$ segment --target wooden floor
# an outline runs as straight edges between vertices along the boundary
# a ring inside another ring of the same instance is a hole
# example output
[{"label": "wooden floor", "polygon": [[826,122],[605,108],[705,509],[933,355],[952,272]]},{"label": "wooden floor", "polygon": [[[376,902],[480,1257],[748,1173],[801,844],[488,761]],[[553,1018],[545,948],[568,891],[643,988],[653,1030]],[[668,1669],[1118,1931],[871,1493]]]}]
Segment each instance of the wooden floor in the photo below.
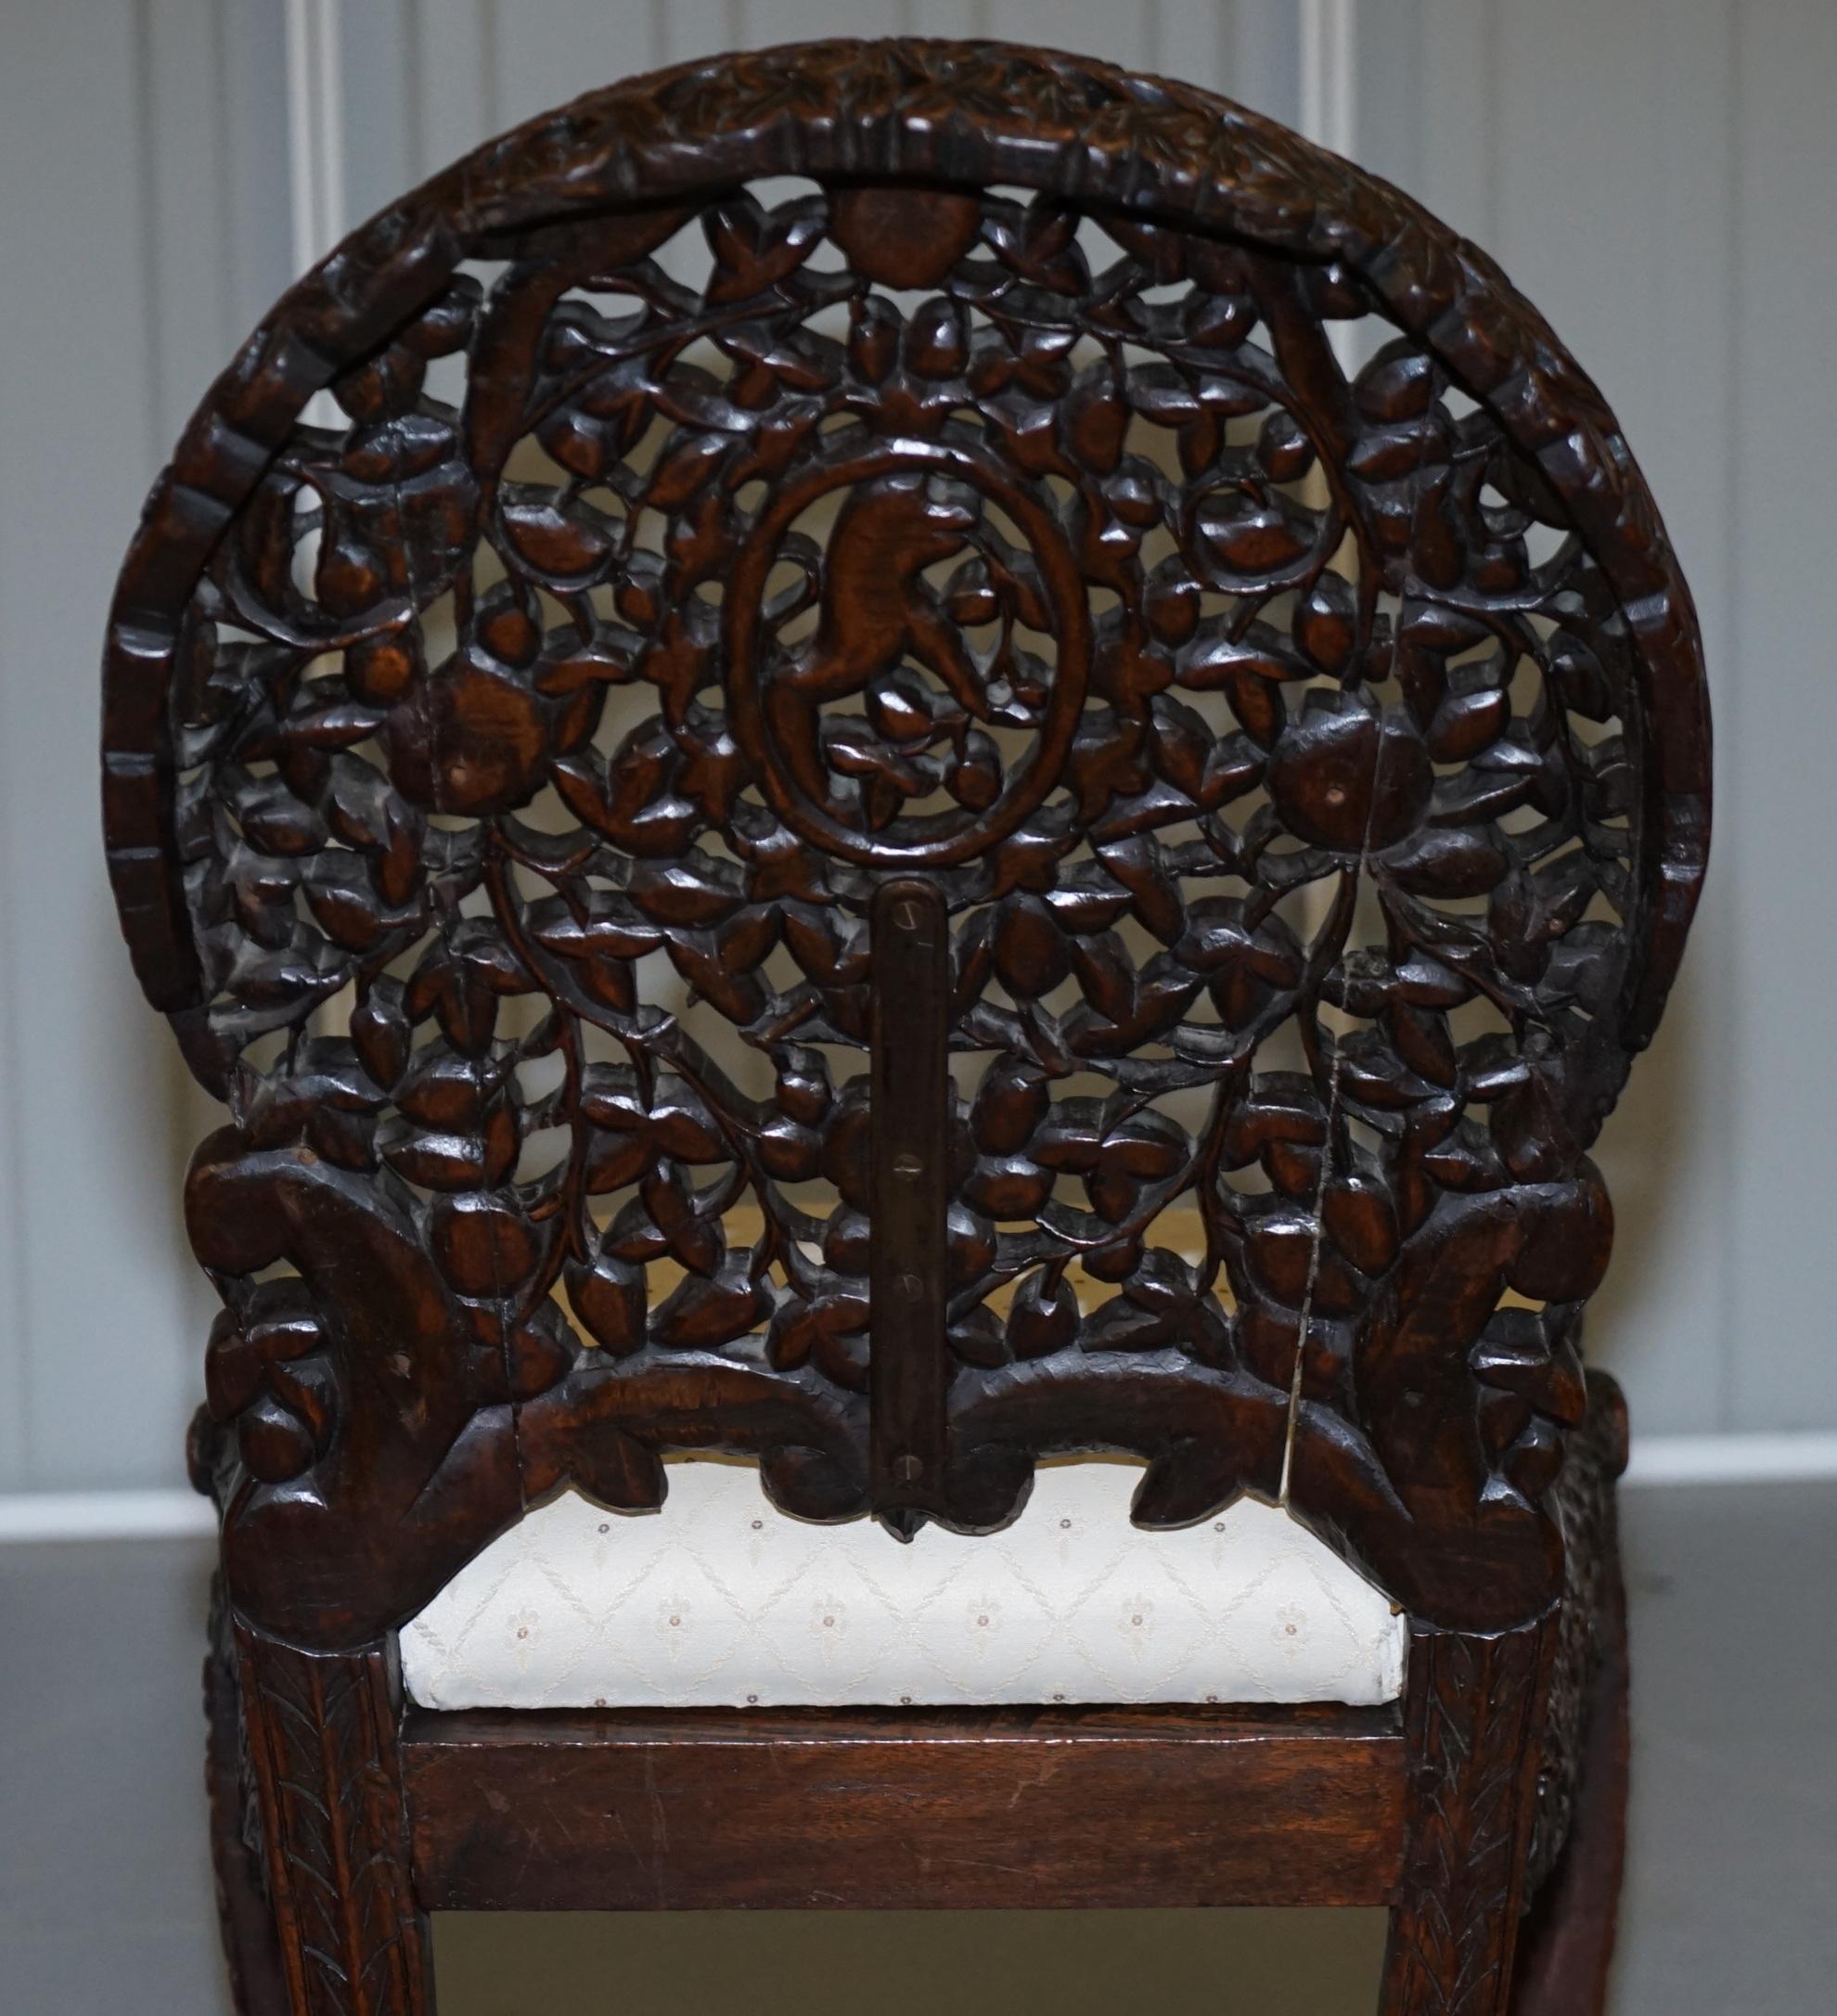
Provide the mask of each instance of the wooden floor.
[{"label": "wooden floor", "polygon": [[[1623,1499],[1634,1627],[1636,1769],[1633,1847],[1614,2016],[1801,2016],[1828,2007],[1837,1952],[1837,1756],[1828,1702],[1837,1659],[1837,1484],[1637,1491]],[[228,2016],[215,1954],[199,1789],[201,1737],[195,1703],[206,1570],[204,1548],[186,1542],[0,1547],[0,2016]],[[933,2015],[945,1981],[953,2016],[1010,2016],[1018,2009],[1091,2016],[1147,2006],[1214,2016],[1369,2016],[1382,1943],[1382,1914],[1367,1911],[996,1913],[445,1917],[435,1920],[443,2016],[598,2016],[641,2009],[682,2016]]]}]

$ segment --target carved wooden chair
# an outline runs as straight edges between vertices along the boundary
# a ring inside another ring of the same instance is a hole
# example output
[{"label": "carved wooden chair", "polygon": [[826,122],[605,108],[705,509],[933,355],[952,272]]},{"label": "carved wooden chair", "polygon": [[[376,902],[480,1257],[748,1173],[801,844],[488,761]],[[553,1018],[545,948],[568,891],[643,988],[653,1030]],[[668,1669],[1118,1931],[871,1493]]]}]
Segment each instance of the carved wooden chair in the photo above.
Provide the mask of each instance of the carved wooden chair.
[{"label": "carved wooden chair", "polygon": [[1203,92],[1071,58],[981,44],[837,42],[701,62],[598,92],[482,148],[358,230],[287,295],[209,393],[154,493],[122,579],[108,645],[105,775],[110,867],[137,975],[228,1117],[190,1170],[189,1234],[222,1298],[190,1459],[222,1514],[210,1771],[226,1940],[247,2010],[428,2011],[433,1908],[1387,1904],[1387,2012],[1597,2010],[1619,1882],[1625,1673],[1612,1503],[1625,1432],[1616,1389],[1579,1363],[1580,1315],[1608,1260],[1610,1204],[1586,1151],[1662,1010],[1706,860],[1709,728],[1693,610],[1651,497],[1601,397],[1493,263],[1390,186]]}]

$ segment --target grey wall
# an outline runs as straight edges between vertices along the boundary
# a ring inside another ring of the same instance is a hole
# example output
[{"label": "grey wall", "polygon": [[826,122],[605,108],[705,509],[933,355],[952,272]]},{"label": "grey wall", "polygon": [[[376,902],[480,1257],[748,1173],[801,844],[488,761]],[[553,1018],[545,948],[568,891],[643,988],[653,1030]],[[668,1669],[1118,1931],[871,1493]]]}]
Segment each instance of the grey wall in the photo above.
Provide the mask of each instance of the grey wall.
[{"label": "grey wall", "polygon": [[[1701,602],[1718,700],[1719,838],[1710,895],[1676,1002],[1602,1153],[1621,1209],[1618,1265],[1597,1305],[1593,1349],[1629,1381],[1642,1431],[1837,1428],[1837,1361],[1820,1328],[1825,1159],[1837,1098],[1818,1041],[1837,940],[1837,879],[1813,866],[1837,695],[1819,646],[1837,480],[1828,333],[1837,323],[1837,8],[1821,0],[324,0],[339,12],[347,222],[494,130],[615,75],[707,50],[835,32],[991,32],[1059,43],[1212,84],[1292,122],[1301,117],[1309,27],[1351,10],[1355,152],[1488,246],[1548,313],[1617,406],[1665,510]],[[284,0],[0,0],[0,1490],[174,1483],[208,1303],[182,1254],[173,1206],[177,1173],[200,1118],[164,1037],[135,996],[103,888],[92,777],[97,648],[110,577],[146,485],[191,403],[290,271]]]},{"label": "grey wall", "polygon": [[135,999],[101,870],[96,775],[99,649],[111,577],[162,454],[203,385],[288,276],[285,94],[278,8],[226,0],[0,0],[0,1489],[176,1482],[208,1295],[183,1257],[175,1214],[189,1098],[170,1041]]}]

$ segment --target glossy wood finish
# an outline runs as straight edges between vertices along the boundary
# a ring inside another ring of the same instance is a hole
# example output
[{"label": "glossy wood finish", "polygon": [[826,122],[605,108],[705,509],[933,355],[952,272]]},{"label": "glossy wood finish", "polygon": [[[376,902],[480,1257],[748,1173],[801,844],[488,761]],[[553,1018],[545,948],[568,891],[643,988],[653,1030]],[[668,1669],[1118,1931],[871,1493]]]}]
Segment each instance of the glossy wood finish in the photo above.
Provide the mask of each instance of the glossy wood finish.
[{"label": "glossy wood finish", "polygon": [[[683,1901],[729,1880],[714,1799],[746,1746],[678,1730],[417,1745],[408,1787],[390,1704],[391,1634],[528,1505],[571,1486],[618,1508],[656,1506],[669,1449],[745,1455],[790,1512],[989,1532],[1015,1516],[1043,1455],[1113,1451],[1143,1460],[1137,1523],[1180,1526],[1252,1489],[1287,1506],[1410,1611],[1415,1629],[1391,2008],[1499,2012],[1522,1902],[1559,1854],[1573,1801],[1625,1420],[1579,1360],[1582,1310],[1608,1262],[1612,1213],[1587,1151],[1663,1008],[1705,864],[1710,743],[1695,618],[1654,506],[1599,394],[1490,263],[1388,186],[1206,94],[1065,57],[903,41],[756,52],[612,87],[489,146],[362,228],[285,299],[209,396],[152,499],[122,579],[109,640],[104,770],[111,873],[139,976],[229,1119],[198,1151],[186,1192],[191,1241],[222,1293],[192,1463],[220,1506],[245,1720],[294,2016],[425,2001],[407,1854],[491,1892],[510,1841],[551,1868],[562,1853],[465,1787],[499,1770],[548,1803],[606,1774],[592,1866]],[[934,1830],[1019,1845],[999,1790],[1038,1811],[1055,1743],[1024,1731],[953,1744],[843,1717],[825,1744],[764,1744],[759,1785],[851,1765],[862,1838],[894,1841],[901,1798]],[[1310,1837],[1312,1717],[1253,1743],[1198,1740],[1164,1733],[1072,1744],[1106,1857],[1165,1879],[1197,1817],[1173,1760],[1271,1772],[1271,1837]],[[630,1772],[677,1774],[671,1855],[619,1843]],[[1358,1868],[1395,1829],[1384,1774],[1335,1813]],[[1067,1896],[1108,1881],[1062,1841]],[[1258,1879],[1218,1850],[1206,1895]],[[748,185],[790,174],[806,186],[768,206]],[[324,389],[344,417],[324,430],[301,416]],[[1305,1895],[1305,1854],[1265,1850]]]},{"label": "glossy wood finish", "polygon": [[[1012,1517],[1040,1454],[1109,1448],[1148,1460],[1137,1520],[1177,1525],[1248,1487],[1272,1496],[1443,1628],[1516,1629],[1556,1599],[1562,1550],[1543,1502],[1581,1406],[1578,1316],[1607,1260],[1611,1216],[1586,1150],[1659,1008],[1703,860],[1707,738],[1690,607],[1651,503],[1595,392],[1492,268],[1412,207],[1232,107],[1090,66],[978,47],[833,45],[611,90],[430,186],[297,289],[207,404],[128,561],[110,651],[108,789],[119,890],[144,975],[234,1117],[193,1170],[192,1238],[225,1295],[199,1466],[220,1496],[238,1603],[276,1634],[326,1648],[366,1643],[411,1612],[526,1504],[569,1483],[624,1507],[656,1502],[661,1449],[712,1445],[757,1458],[778,1502],[807,1518],[852,1517],[870,1503],[868,1085],[832,1060],[866,1049],[874,1004],[866,915],[880,880],[922,872],[952,915],[952,1049],[987,1061],[952,1121],[948,1440],[933,1515],[977,1532]],[[934,293],[908,315],[850,260],[890,203]],[[650,256],[687,231],[707,245],[708,278],[684,289]],[[821,186],[770,211],[732,185],[769,167]],[[1162,1244],[1156,1221],[1190,1199],[1207,1224],[1197,1261]],[[639,1000],[637,960],[666,958],[696,1011]],[[327,369],[348,429],[301,428],[298,404]],[[1360,316],[1385,327],[1349,379],[1327,338]],[[736,1050],[771,1068],[771,1091],[741,1091]],[[512,247],[488,295],[464,263]],[[726,1226],[743,1199],[765,1228],[745,1245]],[[428,388],[463,359],[459,405]],[[1072,1267],[1111,1291],[1081,1307]]]},{"label": "glossy wood finish", "polygon": [[307,1653],[238,1626],[236,1652],[250,1777],[257,1794],[266,1894],[276,1927],[289,2009],[296,2016],[420,2016],[431,2000],[431,1935],[411,1890],[398,1737],[401,1700],[392,1643],[351,1653]]},{"label": "glossy wood finish", "polygon": [[1393,1913],[1382,2005],[1386,2016],[1505,2016],[1508,2008],[1533,1824],[1545,1703],[1555,1645],[1552,1624],[1488,1638],[1419,1630],[1412,1642],[1406,1729],[1411,1777],[1410,1843]]},{"label": "glossy wood finish", "polygon": [[870,1050],[870,1252],[869,1459],[876,1515],[907,1539],[927,1513],[948,1509],[940,1491],[947,1452],[947,1394],[952,1363],[947,1344],[949,1125],[953,1098],[947,1069],[951,975],[948,914],[935,884],[909,878],[884,882],[875,893],[869,915],[873,995]]},{"label": "glossy wood finish", "polygon": [[1390,1897],[1403,1856],[1404,1753],[1395,1710],[1296,1710],[683,1711],[674,1714],[411,1714],[404,1732],[403,1765],[414,1823],[414,1882],[429,1908],[971,1908],[1019,1900],[1041,1908],[1276,1903],[1377,1904]]},{"label": "glossy wood finish", "polygon": [[212,1586],[210,1648],[203,1672],[207,1731],[206,1786],[218,1917],[232,1997],[237,2010],[283,2015],[289,2008],[276,1916],[269,1905],[263,1839],[237,1656],[236,1634],[219,1576]]}]

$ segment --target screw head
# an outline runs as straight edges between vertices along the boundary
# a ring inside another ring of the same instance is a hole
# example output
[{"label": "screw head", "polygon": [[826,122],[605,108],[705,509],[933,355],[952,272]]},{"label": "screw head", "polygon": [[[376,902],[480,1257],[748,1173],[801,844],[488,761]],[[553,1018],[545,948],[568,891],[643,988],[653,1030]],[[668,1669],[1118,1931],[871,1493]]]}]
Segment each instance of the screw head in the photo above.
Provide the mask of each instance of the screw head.
[{"label": "screw head", "polygon": [[923,1173],[923,1162],[919,1156],[909,1150],[899,1152],[894,1158],[893,1164],[893,1172],[905,1180],[917,1180]]},{"label": "screw head", "polygon": [[925,1472],[922,1460],[915,1455],[907,1454],[897,1457],[893,1466],[893,1475],[898,1482],[908,1484],[918,1482]]}]

